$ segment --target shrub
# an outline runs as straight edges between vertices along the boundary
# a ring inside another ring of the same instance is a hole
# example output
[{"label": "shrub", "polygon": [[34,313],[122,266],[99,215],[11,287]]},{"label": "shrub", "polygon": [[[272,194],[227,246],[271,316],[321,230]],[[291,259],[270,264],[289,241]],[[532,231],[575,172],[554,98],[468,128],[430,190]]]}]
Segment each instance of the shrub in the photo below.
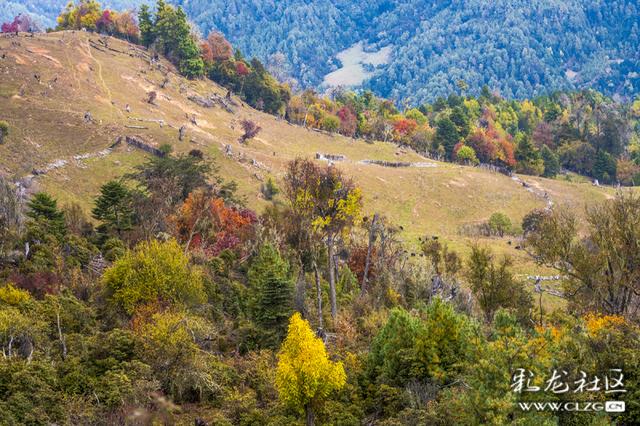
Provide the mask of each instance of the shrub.
[{"label": "shrub", "polygon": [[4,138],[9,135],[9,126],[7,122],[5,121],[0,121],[0,145],[4,143]]},{"label": "shrub", "polygon": [[158,301],[188,305],[203,302],[205,298],[203,279],[200,271],[191,268],[187,257],[178,243],[174,241],[163,242],[153,241],[140,243],[134,250],[128,252],[114,263],[104,274],[103,281],[109,300],[129,314],[133,314],[137,307],[141,305]]},{"label": "shrub", "polygon": [[490,218],[488,223],[492,234],[497,235],[501,237],[506,233],[511,232],[512,228],[512,224],[510,219],[503,213],[497,212],[492,214]]}]

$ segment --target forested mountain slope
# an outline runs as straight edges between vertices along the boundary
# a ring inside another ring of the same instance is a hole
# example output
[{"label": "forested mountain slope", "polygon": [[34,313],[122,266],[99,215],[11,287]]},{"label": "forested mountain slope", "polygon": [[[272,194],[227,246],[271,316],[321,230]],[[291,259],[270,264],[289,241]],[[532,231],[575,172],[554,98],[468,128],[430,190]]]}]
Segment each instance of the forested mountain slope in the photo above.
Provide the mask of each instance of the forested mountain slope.
[{"label": "forested mountain slope", "polygon": [[[205,35],[212,29],[218,29],[249,58],[255,56],[268,63],[271,56],[279,52],[284,54],[287,62],[278,64],[304,87],[320,86],[325,75],[341,66],[335,55],[360,40],[371,49],[392,46],[391,62],[378,68],[376,76],[366,84],[378,94],[395,100],[418,104],[455,91],[463,80],[471,93],[478,93],[484,84],[506,97],[531,97],[559,89],[593,88],[610,95],[634,96],[640,89],[640,6],[637,0],[546,0],[532,3],[524,0],[500,0],[492,2],[481,0],[444,1],[422,0],[374,0],[364,5],[351,0],[321,1],[177,0],[170,2],[181,6]],[[42,16],[45,24],[53,25],[55,16],[64,5],[64,0],[50,0],[45,2],[10,2],[0,13],[2,21],[10,20],[16,13],[28,11]],[[140,0],[115,0],[103,2],[107,6],[119,9],[139,6]]]}]

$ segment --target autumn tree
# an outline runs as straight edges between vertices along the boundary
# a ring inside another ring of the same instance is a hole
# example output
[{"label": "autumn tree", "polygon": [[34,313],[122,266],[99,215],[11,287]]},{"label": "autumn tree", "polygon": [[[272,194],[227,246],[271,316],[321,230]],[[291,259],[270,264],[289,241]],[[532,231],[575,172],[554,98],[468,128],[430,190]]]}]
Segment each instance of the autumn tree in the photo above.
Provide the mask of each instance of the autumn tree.
[{"label": "autumn tree", "polygon": [[568,210],[558,209],[545,216],[535,230],[528,235],[527,243],[537,261],[559,271],[563,276],[564,293],[569,298],[573,310],[593,310],[607,314],[622,315],[632,315],[638,297],[640,278],[640,250],[638,245],[640,241],[640,196],[619,192],[614,199],[603,202],[587,209],[587,231],[581,233],[577,216]]},{"label": "autumn tree", "polygon": [[30,15],[26,14],[19,14],[12,20],[14,21],[3,23],[0,27],[0,32],[3,33],[28,32],[37,32],[41,30],[38,24],[32,19]]},{"label": "autumn tree", "polygon": [[142,310],[132,320],[133,330],[137,339],[135,352],[147,362],[159,380],[162,389],[176,401],[202,401],[219,395],[220,390],[211,367],[215,361],[214,356],[203,350],[203,346],[209,337],[214,331],[209,323],[202,318],[175,310],[149,312]]},{"label": "autumn tree", "polygon": [[247,141],[257,136],[257,134],[263,129],[252,121],[247,119],[241,120],[241,126],[243,130],[243,135],[239,139],[239,143],[247,143]]},{"label": "autumn tree", "polygon": [[175,214],[170,217],[170,221],[174,225],[177,237],[185,246],[185,253],[191,250],[196,250],[209,257],[217,256],[224,250],[234,250],[241,248],[241,244],[250,238],[254,230],[253,226],[257,220],[254,212],[247,209],[242,209],[227,205],[224,199],[213,193],[201,189],[191,193]]},{"label": "autumn tree", "polygon": [[341,362],[332,362],[329,358],[322,340],[314,335],[307,321],[303,320],[299,313],[295,313],[290,319],[287,336],[282,345],[278,355],[278,362],[276,376],[276,386],[280,399],[286,404],[297,411],[305,414],[306,426],[313,426],[315,422],[315,414],[317,410],[333,391],[339,390],[346,384],[346,375]]},{"label": "autumn tree", "polygon": [[174,241],[163,242],[153,241],[140,243],[134,250],[129,251],[106,270],[102,279],[108,301],[129,315],[133,314],[139,305],[157,302],[179,305],[190,305],[203,302],[205,298],[203,280],[200,271],[190,266],[188,257],[184,254],[178,243]]},{"label": "autumn tree", "polygon": [[150,237],[161,231],[166,231],[166,218],[172,214],[176,206],[182,202],[196,189],[213,187],[220,192],[232,197],[233,187],[226,184],[216,175],[211,174],[217,170],[214,164],[197,155],[183,154],[174,156],[170,152],[161,157],[153,156],[147,162],[137,166],[133,172],[126,176],[136,184],[131,194],[135,215],[135,219],[145,237]]},{"label": "autumn tree", "polygon": [[323,167],[318,167],[308,160],[297,159],[289,163],[285,180],[286,191],[291,207],[302,215],[310,219],[310,223],[314,230],[324,239],[327,251],[329,284],[332,317],[337,318],[337,305],[335,283],[335,266],[334,252],[336,239],[358,222],[361,214],[362,202],[361,192],[350,179],[345,178],[337,168],[331,166]]},{"label": "autumn tree", "polygon": [[471,165],[477,165],[479,162],[474,149],[468,146],[462,145],[455,153],[455,157],[457,161]]},{"label": "autumn tree", "polygon": [[208,65],[218,61],[225,61],[231,59],[233,56],[233,49],[230,43],[226,39],[223,34],[217,31],[212,31],[207,37],[206,41],[201,44],[203,58]]},{"label": "autumn tree", "polygon": [[69,2],[64,11],[57,17],[58,28],[63,30],[66,29],[73,29],[78,30],[84,28],[90,30],[95,30],[97,21],[99,20],[102,15],[102,10],[100,4],[94,0],[78,0],[75,4],[73,2]]},{"label": "autumn tree", "polygon": [[474,245],[467,263],[468,277],[471,288],[483,311],[487,322],[491,322],[494,314],[499,308],[510,308],[517,310],[519,319],[523,320],[527,318],[531,304],[531,297],[522,283],[515,278],[511,269],[513,263],[510,258],[505,256],[496,261],[490,249]]}]

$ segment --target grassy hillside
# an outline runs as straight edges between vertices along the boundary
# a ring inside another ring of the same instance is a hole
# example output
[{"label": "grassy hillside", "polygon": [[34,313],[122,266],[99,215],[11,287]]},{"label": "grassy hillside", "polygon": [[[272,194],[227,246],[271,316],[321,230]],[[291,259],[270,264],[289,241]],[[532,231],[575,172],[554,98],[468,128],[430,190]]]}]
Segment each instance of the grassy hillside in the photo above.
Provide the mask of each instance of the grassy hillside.
[{"label": "grassy hillside", "polygon": [[[137,136],[151,145],[171,144],[178,153],[198,149],[217,161],[225,178],[235,180],[251,207],[260,210],[268,203],[260,197],[259,185],[269,174],[281,180],[286,162],[298,156],[313,158],[317,152],[344,155],[347,159],[337,164],[363,188],[366,212],[382,212],[404,229],[403,238],[414,245],[420,235],[438,235],[457,249],[466,250],[472,239],[459,234],[462,226],[485,221],[495,211],[505,212],[516,225],[529,210],[546,205],[545,192],[555,204],[569,204],[572,208],[582,210],[584,205],[610,197],[614,189],[595,187],[585,183],[520,176],[532,189],[509,177],[479,169],[432,161],[388,143],[371,143],[307,130],[241,105],[231,113],[220,107],[205,108],[188,99],[193,96],[226,95],[226,90],[208,81],[189,81],[178,76],[169,63],[161,59],[160,65],[151,65],[147,51],[122,41],[87,33],[58,32],[27,37],[0,37],[0,119],[9,122],[11,134],[0,148],[0,171],[17,179],[32,175],[34,169],[47,172],[30,178],[30,190],[42,189],[55,194],[62,202],[77,201],[88,211],[100,185],[108,180],[122,175],[144,160],[146,154],[123,143],[111,152],[106,151],[120,136]],[[523,252],[517,250],[504,239],[486,239],[497,251],[515,256],[519,273],[535,273],[540,271]],[[239,143],[241,119],[251,119],[263,127],[261,133],[246,146]],[[390,168],[361,162],[366,159],[425,163],[422,167]],[[146,101],[150,91],[157,91],[155,106]],[[186,125],[187,132],[183,141],[178,141],[178,129]],[[225,145],[231,145],[232,156],[225,155]],[[93,121],[84,120],[88,111]]]}]

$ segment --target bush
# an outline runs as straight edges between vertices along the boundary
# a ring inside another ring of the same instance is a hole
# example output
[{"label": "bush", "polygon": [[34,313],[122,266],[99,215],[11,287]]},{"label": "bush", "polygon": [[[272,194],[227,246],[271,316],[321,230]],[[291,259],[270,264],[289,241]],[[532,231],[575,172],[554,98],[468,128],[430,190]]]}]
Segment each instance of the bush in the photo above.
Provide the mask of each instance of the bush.
[{"label": "bush", "polygon": [[140,243],[133,251],[128,252],[114,263],[105,273],[103,277],[103,282],[109,300],[128,314],[133,314],[137,307],[141,305],[158,301],[188,305],[204,302],[205,298],[203,279],[200,271],[192,269],[189,265],[188,257],[184,254],[180,245],[174,241],[164,242],[152,241]]},{"label": "bush", "polygon": [[0,121],[0,145],[4,143],[4,139],[9,133],[9,126],[7,122],[5,121]]},{"label": "bush", "polygon": [[492,214],[490,218],[488,223],[492,234],[497,235],[501,237],[505,234],[511,232],[512,228],[512,224],[510,220],[504,213],[497,212]]},{"label": "bush", "polygon": [[468,146],[462,146],[458,151],[456,155],[458,162],[476,165],[479,161],[476,156],[475,150]]},{"label": "bush", "polygon": [[266,200],[272,200],[280,191],[275,182],[270,176],[265,183],[261,185],[261,191]]}]

